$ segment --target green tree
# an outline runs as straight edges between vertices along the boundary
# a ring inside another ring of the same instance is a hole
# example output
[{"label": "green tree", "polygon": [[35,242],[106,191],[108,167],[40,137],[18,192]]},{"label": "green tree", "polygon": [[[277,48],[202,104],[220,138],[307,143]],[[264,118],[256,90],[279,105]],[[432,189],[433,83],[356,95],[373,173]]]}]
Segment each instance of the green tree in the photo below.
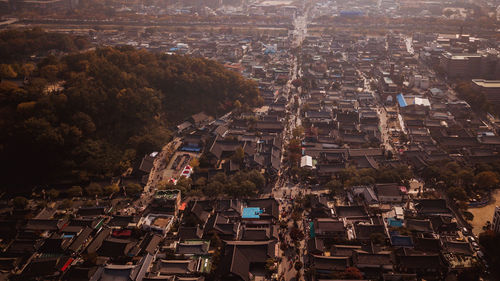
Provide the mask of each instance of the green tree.
[{"label": "green tree", "polygon": [[457,199],[455,200],[465,201],[467,198],[467,194],[463,188],[459,187],[452,187],[448,189],[447,194],[451,199]]},{"label": "green tree", "polygon": [[292,139],[289,144],[288,147],[288,156],[290,164],[292,167],[296,167],[298,166],[298,162],[301,156],[301,145],[300,140],[296,139]]},{"label": "green tree", "polygon": [[143,188],[140,184],[132,183],[131,184],[127,184],[125,187],[125,192],[126,190],[127,195],[132,196],[137,196],[141,194],[143,190]]},{"label": "green tree", "polygon": [[329,190],[329,194],[333,196],[337,196],[341,194],[342,193],[344,189],[343,185],[340,181],[336,180],[331,180],[324,186]]},{"label": "green tree", "polygon": [[304,133],[304,128],[301,126],[299,126],[295,128],[292,131],[292,135],[294,138],[298,138],[298,139],[302,138],[302,137]]},{"label": "green tree", "polygon": [[266,265],[265,267],[269,277],[270,276],[272,275],[272,274],[277,272],[276,262],[274,258],[270,258],[266,260]]},{"label": "green tree", "polygon": [[303,267],[303,263],[300,261],[296,261],[298,262],[295,262],[294,268],[296,271],[300,271],[302,268]]},{"label": "green tree", "polygon": [[35,69],[35,65],[31,63],[26,63],[22,65],[21,70],[23,75],[27,77],[31,76],[31,75]]},{"label": "green tree", "polygon": [[28,205],[28,201],[25,197],[19,196],[17,197],[15,197],[12,202],[15,209],[25,209]]},{"label": "green tree", "polygon": [[499,181],[497,174],[493,172],[489,171],[485,171],[476,175],[474,178],[475,183],[481,188],[486,189],[492,189],[496,187],[498,185]]},{"label": "green tree", "polygon": [[407,143],[409,141],[408,137],[405,133],[401,132],[399,137],[399,141],[403,144]]},{"label": "green tree", "polygon": [[51,199],[55,199],[59,197],[60,192],[58,190],[54,189],[51,189],[47,191],[47,196]]},{"label": "green tree", "polygon": [[192,157],[189,163],[190,166],[194,168],[198,167],[200,164],[199,160],[197,158],[193,157],[193,159]]},{"label": "green tree", "polygon": [[111,184],[113,185],[108,185],[103,187],[102,189],[102,193],[106,196],[108,196],[115,193],[119,192],[119,186],[115,184]]},{"label": "green tree", "polygon": [[59,208],[60,209],[68,209],[72,207],[73,205],[73,201],[69,199],[65,199],[60,203]]},{"label": "green tree", "polygon": [[261,190],[265,187],[266,181],[265,177],[260,173],[256,170],[253,170],[248,173],[248,179],[253,183],[254,183],[257,189]]},{"label": "green tree", "polygon": [[299,241],[304,239],[304,233],[296,227],[292,227],[292,229],[290,231],[290,236],[293,241]]},{"label": "green tree", "polygon": [[241,112],[242,106],[241,102],[238,100],[237,99],[234,103],[234,105],[236,112]]},{"label": "green tree", "polygon": [[80,196],[83,194],[83,191],[81,187],[79,186],[73,186],[66,191],[67,196],[71,197],[75,197]]},{"label": "green tree", "polygon": [[242,164],[244,160],[245,154],[245,153],[242,147],[240,146],[238,147],[237,147],[231,159],[232,160],[238,163]]},{"label": "green tree", "polygon": [[40,71],[43,78],[48,79],[46,80],[50,82],[54,82],[57,80],[58,72],[59,74],[59,69],[57,65],[45,65],[47,66],[43,66]]},{"label": "green tree", "polygon": [[15,78],[17,77],[17,73],[13,70],[12,66],[7,64],[0,64],[0,81],[2,77],[3,78]]},{"label": "green tree", "polygon": [[460,180],[460,184],[465,187],[467,187],[472,186],[472,185],[474,181],[474,175],[472,171],[465,169],[461,169],[457,174],[458,179]]},{"label": "green tree", "polygon": [[102,196],[103,194],[103,189],[100,184],[95,183],[91,183],[90,185],[85,188],[85,190],[86,194],[93,197],[96,196]]},{"label": "green tree", "polygon": [[191,189],[192,184],[192,180],[191,178],[187,178],[183,176],[182,176],[178,179],[177,184],[177,186],[182,188],[188,191]]},{"label": "green tree", "polygon": [[200,187],[204,187],[207,183],[207,179],[205,177],[201,177],[199,178],[194,182],[194,186]]},{"label": "green tree", "polygon": [[240,187],[235,190],[234,191],[234,195],[236,195],[238,197],[249,197],[253,196],[257,193],[257,189],[255,184],[252,182],[248,180],[244,180],[246,181],[241,182]]},{"label": "green tree", "polygon": [[212,197],[216,197],[220,195],[223,192],[224,186],[221,182],[217,181],[212,181],[212,182],[208,184],[204,189],[203,187],[203,193],[207,196]]}]

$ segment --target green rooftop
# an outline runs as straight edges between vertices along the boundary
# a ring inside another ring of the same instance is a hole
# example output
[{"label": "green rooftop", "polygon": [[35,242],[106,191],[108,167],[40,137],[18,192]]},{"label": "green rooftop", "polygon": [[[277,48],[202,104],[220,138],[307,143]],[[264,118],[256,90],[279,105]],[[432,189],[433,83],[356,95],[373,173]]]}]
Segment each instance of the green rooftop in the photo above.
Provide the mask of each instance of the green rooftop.
[{"label": "green rooftop", "polygon": [[173,199],[175,199],[179,195],[180,191],[176,189],[171,189],[173,190],[160,190],[156,191],[155,196],[154,194],[155,198]]}]

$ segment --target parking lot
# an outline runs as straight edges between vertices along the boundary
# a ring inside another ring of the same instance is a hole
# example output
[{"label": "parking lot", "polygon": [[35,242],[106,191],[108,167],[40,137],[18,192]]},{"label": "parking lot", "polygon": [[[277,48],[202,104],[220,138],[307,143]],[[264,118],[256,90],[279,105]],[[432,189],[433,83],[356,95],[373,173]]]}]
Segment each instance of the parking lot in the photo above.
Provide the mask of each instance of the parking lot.
[{"label": "parking lot", "polygon": [[483,231],[482,228],[486,223],[488,221],[492,222],[495,206],[500,205],[500,190],[498,189],[492,193],[492,198],[490,203],[486,206],[479,208],[469,208],[469,211],[475,216],[471,224],[473,227],[473,232],[476,236]]},{"label": "parking lot", "polygon": [[162,177],[163,180],[167,180],[171,178],[176,178],[180,176],[180,174],[185,166],[188,165],[193,158],[199,158],[199,154],[191,152],[177,151],[173,156],[168,164],[166,168],[163,172]]}]

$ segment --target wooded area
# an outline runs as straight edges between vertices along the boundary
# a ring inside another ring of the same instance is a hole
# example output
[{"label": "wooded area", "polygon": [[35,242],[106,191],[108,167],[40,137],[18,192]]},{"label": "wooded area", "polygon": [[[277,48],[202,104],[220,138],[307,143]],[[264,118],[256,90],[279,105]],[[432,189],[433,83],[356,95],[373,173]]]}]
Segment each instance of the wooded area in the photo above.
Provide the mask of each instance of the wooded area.
[{"label": "wooded area", "polygon": [[[14,75],[3,80],[0,85],[0,156],[5,164],[2,179],[3,183],[21,185],[61,182],[74,182],[113,176],[122,172],[145,154],[158,149],[169,140],[171,135],[168,129],[193,114],[201,111],[216,116],[231,110],[235,102],[248,106],[255,106],[261,102],[256,84],[227,69],[216,62],[203,59],[172,55],[157,54],[128,47],[116,48],[100,48],[94,51],[73,54],[61,57],[48,56],[36,65],[20,64],[22,69],[26,69],[25,73],[16,73],[14,64],[4,64],[3,68],[14,70]],[[20,86],[25,76],[29,82]]]},{"label": "wooded area", "polygon": [[90,43],[85,37],[56,33],[45,32],[40,28],[32,28],[34,29],[18,30],[5,30],[0,33],[0,62],[5,63],[18,63],[27,59],[31,56],[40,56],[45,55],[50,51],[58,51],[67,53],[82,50],[88,47]]}]

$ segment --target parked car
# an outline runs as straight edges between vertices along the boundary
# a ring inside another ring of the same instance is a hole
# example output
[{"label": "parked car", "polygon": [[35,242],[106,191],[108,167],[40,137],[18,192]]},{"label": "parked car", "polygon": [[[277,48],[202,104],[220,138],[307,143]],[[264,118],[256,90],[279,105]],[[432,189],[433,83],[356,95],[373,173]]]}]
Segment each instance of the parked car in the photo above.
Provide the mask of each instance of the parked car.
[{"label": "parked car", "polygon": [[482,251],[478,251],[477,254],[481,259],[484,258],[484,255]]},{"label": "parked car", "polygon": [[465,227],[462,228],[462,232],[464,235],[468,235],[469,232],[467,228]]}]

